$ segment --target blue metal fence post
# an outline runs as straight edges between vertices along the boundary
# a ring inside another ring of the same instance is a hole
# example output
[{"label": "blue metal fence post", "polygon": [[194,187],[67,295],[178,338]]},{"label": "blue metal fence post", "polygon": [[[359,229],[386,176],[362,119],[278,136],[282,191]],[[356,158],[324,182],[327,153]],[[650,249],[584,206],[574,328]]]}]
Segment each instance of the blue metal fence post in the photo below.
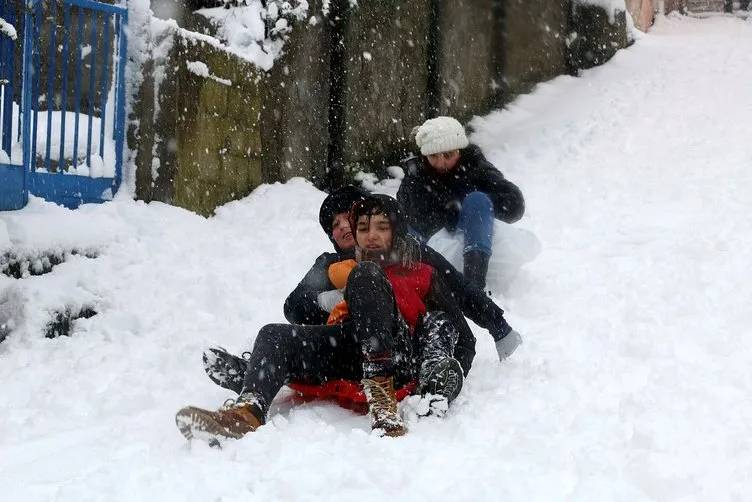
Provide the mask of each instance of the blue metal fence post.
[{"label": "blue metal fence post", "polygon": [[22,121],[23,176],[24,205],[28,200],[28,190],[31,162],[31,147],[30,143],[31,121],[31,93],[32,87],[31,82],[33,69],[32,58],[33,31],[32,16],[35,4],[40,0],[26,0],[25,4],[24,19],[24,39],[22,65],[22,101],[21,105]]}]

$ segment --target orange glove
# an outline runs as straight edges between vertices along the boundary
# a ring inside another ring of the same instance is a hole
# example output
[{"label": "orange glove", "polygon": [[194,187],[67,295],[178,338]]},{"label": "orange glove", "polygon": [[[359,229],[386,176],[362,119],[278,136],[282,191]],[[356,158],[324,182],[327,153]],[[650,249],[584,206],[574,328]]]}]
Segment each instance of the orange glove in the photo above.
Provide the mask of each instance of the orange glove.
[{"label": "orange glove", "polygon": [[350,259],[331,264],[328,269],[328,276],[331,283],[338,289],[345,289],[350,272],[354,269],[357,264],[356,260]]},{"label": "orange glove", "polygon": [[[346,285],[350,273],[358,263],[354,260],[350,259],[334,263],[328,267],[328,276],[331,283],[338,289],[344,289]],[[335,324],[343,321],[349,314],[349,310],[346,302],[342,301],[333,308],[327,321],[327,325]]]}]

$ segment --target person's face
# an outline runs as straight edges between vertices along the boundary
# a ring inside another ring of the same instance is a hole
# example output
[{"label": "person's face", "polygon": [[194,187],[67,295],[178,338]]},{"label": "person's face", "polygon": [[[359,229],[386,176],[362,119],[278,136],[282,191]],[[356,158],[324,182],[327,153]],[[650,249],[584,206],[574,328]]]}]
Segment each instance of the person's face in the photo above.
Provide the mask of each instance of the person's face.
[{"label": "person's face", "polygon": [[348,218],[348,213],[345,212],[335,215],[332,227],[332,238],[340,249],[344,251],[353,248],[355,244],[354,237],[351,230]]},{"label": "person's face", "polygon": [[393,236],[391,223],[385,215],[381,214],[363,215],[359,217],[356,223],[356,239],[359,247],[372,252],[383,251],[385,252],[391,250]]},{"label": "person's face", "polygon": [[428,155],[426,157],[431,167],[440,173],[446,173],[454,169],[457,165],[460,158],[460,154],[459,150],[453,150],[448,152],[444,152]]}]

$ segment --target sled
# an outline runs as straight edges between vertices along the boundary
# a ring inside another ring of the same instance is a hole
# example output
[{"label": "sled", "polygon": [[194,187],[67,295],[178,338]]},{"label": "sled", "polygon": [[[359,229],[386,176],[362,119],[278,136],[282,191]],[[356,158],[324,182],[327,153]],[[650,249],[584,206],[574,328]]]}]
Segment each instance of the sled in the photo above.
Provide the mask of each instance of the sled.
[{"label": "sled", "polygon": [[[331,380],[321,384],[316,385],[292,382],[287,385],[298,394],[305,401],[322,400],[335,401],[339,406],[353,411],[357,413],[364,414],[368,413],[368,405],[367,398],[360,383],[355,381],[349,380],[340,379],[336,380]],[[413,380],[401,387],[396,389],[395,393],[397,401],[401,401],[413,393],[418,383]]]}]

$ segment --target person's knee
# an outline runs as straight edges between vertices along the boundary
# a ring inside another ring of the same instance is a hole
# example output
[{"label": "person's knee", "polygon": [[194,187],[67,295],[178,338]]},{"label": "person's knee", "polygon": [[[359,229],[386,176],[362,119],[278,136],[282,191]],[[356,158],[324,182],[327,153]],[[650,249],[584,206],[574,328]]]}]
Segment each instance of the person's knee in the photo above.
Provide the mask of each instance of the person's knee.
[{"label": "person's knee", "polygon": [[468,194],[463,201],[463,209],[468,210],[482,212],[493,212],[493,203],[490,197],[485,192],[475,191]]},{"label": "person's knee", "polygon": [[384,273],[376,263],[367,261],[365,262],[361,262],[353,269],[348,278],[347,285],[348,290],[362,286],[371,286],[385,279]]},{"label": "person's knee", "polygon": [[261,328],[257,336],[255,344],[265,346],[278,346],[284,335],[290,331],[290,325],[284,324],[268,324]]}]

